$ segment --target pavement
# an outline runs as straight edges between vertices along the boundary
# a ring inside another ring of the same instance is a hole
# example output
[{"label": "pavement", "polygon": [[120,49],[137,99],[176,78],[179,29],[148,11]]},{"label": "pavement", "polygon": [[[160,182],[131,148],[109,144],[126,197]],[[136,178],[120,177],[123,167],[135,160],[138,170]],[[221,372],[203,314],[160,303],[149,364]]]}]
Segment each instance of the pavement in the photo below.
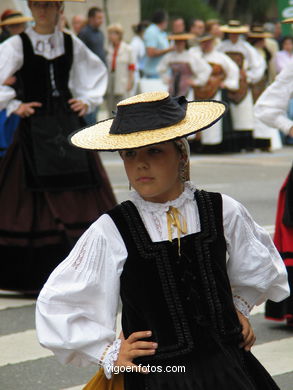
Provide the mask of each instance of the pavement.
[{"label": "pavement", "polygon": [[[34,319],[35,299],[15,293],[0,291],[0,390],[81,390],[84,384],[94,375],[96,367],[80,368],[60,365],[51,352],[39,346],[36,336]],[[191,160],[192,179],[198,188],[221,192],[233,197],[245,205],[258,223],[273,234],[277,198],[279,189],[291,166],[293,158],[293,147],[288,147],[274,153],[267,153],[259,152],[230,155],[212,156],[192,155]],[[282,390],[293,390],[293,328],[286,327],[284,323],[277,323],[264,320],[263,315],[264,305],[254,308],[251,319],[257,338],[256,344],[253,348],[253,352],[274,378]],[[103,153],[101,157],[109,175],[118,200],[121,201],[127,199],[129,194],[128,184],[120,157],[117,153]]]}]

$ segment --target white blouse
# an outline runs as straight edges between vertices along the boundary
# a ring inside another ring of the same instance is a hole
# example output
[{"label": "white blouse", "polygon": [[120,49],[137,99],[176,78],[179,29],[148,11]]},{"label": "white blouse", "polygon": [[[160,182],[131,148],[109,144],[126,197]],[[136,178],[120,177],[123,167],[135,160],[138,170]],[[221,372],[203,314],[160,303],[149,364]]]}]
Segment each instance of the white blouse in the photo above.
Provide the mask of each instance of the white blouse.
[{"label": "white blouse", "polygon": [[239,87],[239,69],[235,62],[227,55],[214,49],[211,52],[202,54],[203,58],[209,63],[211,64],[212,63],[221,65],[225,73],[225,78],[223,81],[225,88],[233,90],[237,90]]},{"label": "white blouse", "polygon": [[[127,251],[122,238],[112,219],[105,213],[83,234],[69,255],[53,272],[39,295],[36,311],[36,325],[40,343],[54,352],[61,363],[72,363],[79,366],[85,366],[92,363],[104,365],[114,360],[119,350],[119,342],[115,341],[116,335],[116,318],[118,310],[120,278],[127,255]],[[280,301],[289,295],[286,269],[268,233],[254,222],[245,207],[228,196],[223,195],[223,221],[228,253],[227,268],[236,307],[247,316],[254,304],[259,304],[268,299]],[[145,201],[135,192],[132,199],[138,210],[153,241],[168,240],[167,221],[166,213],[170,206],[177,207],[187,222],[188,234],[199,232],[201,228],[197,203],[194,199],[195,188],[192,183],[187,182],[184,191],[176,200],[162,204]],[[176,229],[172,236],[176,237]]]},{"label": "white blouse", "polygon": [[197,84],[195,85],[201,86],[205,85],[209,78],[212,71],[212,69],[208,63],[204,59],[197,55],[187,50],[183,50],[185,51],[179,53],[175,51],[165,54],[162,59],[159,63],[157,70],[162,78],[164,82],[169,83],[169,78],[170,64],[180,62],[189,64],[190,67],[193,74],[193,81]]},{"label": "white blouse", "polygon": [[217,50],[224,53],[231,52],[238,52],[242,53],[245,59],[244,64],[244,68],[246,72],[248,82],[254,84],[261,80],[264,74],[266,68],[266,64],[264,59],[257,51],[254,47],[247,42],[240,38],[234,45],[229,39],[223,41],[217,46]]},{"label": "white blouse", "polygon": [[[107,69],[101,60],[84,45],[77,37],[72,34],[73,48],[73,61],[70,73],[69,82],[69,88],[74,98],[81,100],[88,105],[88,112],[93,111],[95,107],[101,104],[107,87]],[[0,45],[0,110],[6,108],[8,116],[19,107],[21,101],[17,100],[15,90],[9,86],[4,86],[3,84],[7,78],[15,74],[23,65],[23,49],[21,39],[19,35],[15,35],[4,42]],[[63,33],[56,28],[54,34],[45,35],[36,33],[31,26],[25,30],[32,43],[34,53],[42,56],[49,60],[54,59],[64,54],[64,38]]]},{"label": "white blouse", "polygon": [[293,63],[291,63],[282,70],[271,85],[264,91],[255,104],[254,111],[256,118],[257,118],[269,126],[281,130],[284,134],[288,134],[293,125],[293,121],[288,116],[287,112],[289,103],[293,96]]}]

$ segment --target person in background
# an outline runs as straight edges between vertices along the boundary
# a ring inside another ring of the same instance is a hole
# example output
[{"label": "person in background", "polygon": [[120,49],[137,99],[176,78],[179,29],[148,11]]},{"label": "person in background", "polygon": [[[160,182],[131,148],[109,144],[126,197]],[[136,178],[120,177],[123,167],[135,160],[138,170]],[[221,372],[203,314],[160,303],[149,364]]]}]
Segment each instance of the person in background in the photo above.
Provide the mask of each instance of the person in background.
[{"label": "person in background", "polygon": [[145,58],[146,51],[145,48],[143,37],[145,29],[148,27],[149,23],[148,21],[143,21],[133,26],[133,30],[135,34],[130,43],[133,52],[135,68],[134,79],[134,84],[130,94],[135,95],[139,87],[139,81],[143,74]]},{"label": "person in background", "polygon": [[214,41],[213,45],[215,49],[220,43],[223,37],[223,34],[221,30],[219,20],[215,19],[210,19],[205,22],[205,32],[208,34],[212,35],[214,37]]},{"label": "person in background", "polygon": [[[21,118],[12,142],[0,165],[0,257],[1,261],[0,288],[36,294],[42,287],[53,268],[65,258],[79,237],[97,216],[115,205],[116,201],[108,178],[97,152],[79,153],[68,141],[68,134],[86,125],[81,117],[102,101],[107,85],[107,69],[100,59],[94,54],[73,34],[66,34],[58,29],[57,24],[65,3],[61,1],[39,1],[29,0],[28,4],[35,21],[35,25],[26,29],[24,33],[12,37],[0,45],[0,58],[6,61],[0,61],[0,109],[6,108],[9,116],[12,112]],[[3,83],[17,72],[22,86],[20,95],[12,88]]]},{"label": "person in background", "polygon": [[[215,49],[215,42],[216,38],[210,34],[205,34],[198,38],[202,54],[202,58],[212,67],[212,72],[207,83],[202,87],[198,87],[193,90],[195,94],[194,98],[198,100],[209,100],[213,99],[218,100],[223,100],[223,94],[229,90],[237,90],[239,87],[239,68],[229,56]],[[196,149],[198,138],[190,145],[195,152],[208,153],[233,152],[233,137],[235,137],[235,133],[231,125],[230,114],[229,112],[221,120],[216,123],[206,132],[201,132],[198,134],[200,137],[200,145]]]},{"label": "person in background", "polygon": [[73,31],[77,36],[86,24],[86,18],[82,15],[76,15],[72,17],[71,25]]},{"label": "person in background", "polygon": [[181,17],[177,17],[172,20],[171,26],[171,30],[172,34],[177,34],[184,33],[185,31],[185,22],[183,18]]},{"label": "person in background", "polygon": [[191,100],[193,100],[193,93],[192,88],[205,85],[208,80],[212,70],[205,60],[200,57],[195,53],[188,50],[188,40],[192,38],[192,34],[173,34],[169,36],[169,40],[175,41],[175,50],[165,55],[160,62],[158,66],[158,72],[165,83],[169,85],[169,92],[171,96],[183,96],[187,97],[190,93]]},{"label": "person in background", "polygon": [[[26,29],[26,23],[33,20],[33,18],[25,16],[17,10],[8,9],[3,12],[1,16],[1,21],[0,25],[2,29],[0,36],[0,43],[3,42],[10,37],[21,33]],[[16,114],[7,115],[6,109],[0,110],[0,159],[2,159],[12,141],[14,133],[18,125],[20,120],[19,116],[15,115]],[[11,76],[6,80],[4,84],[11,87],[19,93],[20,91],[20,84],[17,80],[16,76]]]},{"label": "person in background", "polygon": [[[104,48],[104,35],[100,28],[104,20],[104,14],[101,8],[95,7],[91,7],[88,12],[88,21],[86,25],[81,30],[78,36],[92,52],[94,52],[106,65],[106,54]],[[87,125],[91,125],[97,123],[97,118],[99,107],[95,107],[97,108],[89,114],[85,115],[85,120]]]},{"label": "person in background", "polygon": [[286,36],[282,39],[281,44],[281,50],[276,53],[276,60],[275,58],[276,63],[276,67],[277,73],[281,72],[287,65],[288,64],[292,62],[293,56],[293,37],[289,36]]},{"label": "person in background", "polygon": [[169,45],[167,34],[165,31],[167,29],[168,21],[168,16],[165,10],[157,10],[153,16],[151,25],[145,30],[144,36],[144,40],[146,48],[146,57],[144,67],[144,76],[147,78],[159,78],[159,75],[157,71],[157,67],[164,54],[174,50],[174,47]]},{"label": "person in background", "polygon": [[[216,49],[230,56],[236,63],[240,70],[239,89],[233,92],[229,91],[226,97],[230,105],[233,128],[237,133],[235,140],[234,151],[238,152],[242,150],[250,151],[254,149],[254,142],[253,133],[254,127],[253,100],[250,85],[259,81],[263,77],[266,67],[265,61],[255,48],[250,45],[242,36],[249,32],[249,28],[241,24],[239,20],[230,20],[228,24],[221,27],[222,32],[227,33],[227,39],[224,39]],[[267,146],[264,142],[263,147]]]},{"label": "person in background", "polygon": [[131,46],[123,41],[123,37],[124,31],[121,25],[117,23],[118,24],[111,24],[108,28],[108,39],[109,43],[107,55],[107,59],[109,75],[109,80],[107,92],[107,105],[110,117],[115,110],[118,102],[129,95],[134,83],[135,60]]},{"label": "person in background", "polygon": [[203,20],[199,19],[192,19],[190,23],[189,31],[194,37],[188,41],[188,44],[190,48],[194,48],[194,50],[196,50],[198,55],[202,54],[201,53],[201,52],[197,38],[198,37],[203,35],[205,31],[205,24]]},{"label": "person in background", "polygon": [[34,18],[25,16],[20,12],[16,10],[11,9],[7,9],[2,13],[1,18],[0,26],[2,30],[0,36],[0,43],[4,42],[7,39],[11,36],[22,33],[25,29],[26,27],[26,23],[33,20],[33,19]]}]

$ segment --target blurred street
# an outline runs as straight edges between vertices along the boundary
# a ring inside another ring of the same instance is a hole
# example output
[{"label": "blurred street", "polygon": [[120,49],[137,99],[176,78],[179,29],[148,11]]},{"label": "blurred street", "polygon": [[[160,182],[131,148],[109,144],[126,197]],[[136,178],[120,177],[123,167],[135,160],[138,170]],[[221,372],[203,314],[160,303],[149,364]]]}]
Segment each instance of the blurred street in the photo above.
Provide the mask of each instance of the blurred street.
[{"label": "blurred street", "polygon": [[[86,383],[95,372],[95,368],[86,368],[64,367],[60,365],[50,352],[40,347],[36,341],[34,319],[35,300],[15,294],[6,293],[1,291],[0,299],[0,388],[4,390],[15,390],[19,389],[28,390],[82,390],[82,384]],[[243,203],[248,209],[258,223],[273,234],[277,198],[279,189],[291,166],[292,162],[293,148],[286,147],[279,151],[274,153],[253,152],[234,155],[210,156],[192,156],[191,160],[192,178],[199,188],[221,192],[231,196]],[[257,338],[257,342],[253,352],[274,377],[282,390],[293,390],[293,328],[289,329],[283,324],[264,321],[262,312],[264,307],[258,307],[254,312],[252,320]],[[127,199],[129,193],[128,184],[119,155],[115,153],[100,153],[109,175],[117,197],[119,201]]]}]

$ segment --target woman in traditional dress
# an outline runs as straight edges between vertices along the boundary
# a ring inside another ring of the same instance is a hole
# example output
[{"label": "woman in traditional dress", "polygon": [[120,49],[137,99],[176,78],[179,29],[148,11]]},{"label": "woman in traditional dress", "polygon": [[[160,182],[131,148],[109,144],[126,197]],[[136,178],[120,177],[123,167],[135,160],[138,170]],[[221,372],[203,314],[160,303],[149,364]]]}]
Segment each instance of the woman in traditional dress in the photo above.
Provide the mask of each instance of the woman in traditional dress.
[{"label": "woman in traditional dress", "polygon": [[188,50],[187,42],[194,35],[185,33],[181,34],[174,34],[169,36],[169,41],[174,41],[175,50],[165,55],[160,62],[157,69],[164,82],[169,85],[169,93],[173,96],[191,96],[193,99],[193,92],[192,88],[205,85],[210,75],[212,70],[205,60],[204,60],[194,53]]},{"label": "woman in traditional dress", "polygon": [[[67,138],[70,130],[81,128],[84,124],[81,118],[85,113],[101,103],[107,82],[107,72],[103,63],[77,38],[59,31],[56,25],[64,3],[57,1],[36,1],[32,0],[28,3],[36,23],[33,28],[29,27],[26,31],[7,40],[0,46],[0,97],[0,108],[6,108],[8,116],[13,113],[21,117],[21,121],[12,143],[0,165],[0,253],[1,261],[0,288],[28,292],[35,292],[39,291],[50,273],[67,255],[79,237],[96,218],[100,214],[115,205],[115,199],[106,174],[97,154],[78,150],[68,143]],[[14,89],[4,86],[2,82],[17,72],[22,85],[22,96],[17,96]]]},{"label": "woman in traditional dress", "polygon": [[[229,56],[216,50],[214,46],[215,40],[214,36],[209,34],[205,34],[198,39],[202,53],[202,58],[209,63],[212,68],[212,73],[207,83],[202,87],[198,87],[194,88],[195,99],[210,99],[223,100],[223,90],[236,91],[239,87],[239,68]],[[200,133],[200,141],[201,145],[198,151],[205,153],[233,152],[235,133],[232,128],[230,115],[227,115],[211,127],[208,132],[204,132]]]},{"label": "woman in traditional dress", "polygon": [[250,85],[259,81],[264,75],[266,65],[264,60],[258,53],[240,34],[247,34],[249,30],[247,26],[241,26],[240,22],[232,20],[226,25],[221,27],[221,30],[228,35],[216,49],[227,54],[236,62],[240,69],[239,89],[234,92],[230,92],[226,95],[230,105],[233,129],[238,132],[237,141],[235,147],[235,151],[246,150],[253,150],[254,146],[253,131],[254,127],[253,106],[253,100]]},{"label": "woman in traditional dress", "polygon": [[[69,256],[52,274],[39,295],[36,314],[37,333],[41,344],[54,352],[61,362],[82,366],[90,364],[103,366],[107,377],[118,370],[125,370],[124,390],[185,390],[189,389],[262,390],[279,389],[274,381],[249,350],[255,339],[248,317],[252,307],[268,298],[278,301],[289,295],[286,271],[283,263],[268,234],[254,222],[244,206],[228,196],[199,190],[189,179],[189,145],[183,137],[191,133],[205,129],[221,118],[226,108],[223,103],[215,101],[201,101],[189,102],[183,97],[172,98],[165,92],[153,92],[135,96],[118,103],[116,117],[76,133],[71,138],[73,145],[88,149],[119,150],[130,184],[134,189],[132,200],[124,202],[99,218],[81,238]],[[115,328],[119,294],[122,300],[122,336],[116,340]],[[181,366],[181,372],[170,371],[170,366]],[[149,366],[149,373],[144,375],[142,366]]]},{"label": "woman in traditional dress", "polygon": [[[281,130],[284,134],[293,136],[293,121],[288,116],[287,111],[289,102],[293,95],[293,66],[290,64],[278,75],[276,79],[264,92],[257,101],[255,108],[255,116],[267,126],[271,126]],[[293,289],[293,166],[282,186],[279,195],[275,229],[274,242],[282,257],[287,268],[291,290]],[[267,302],[265,315],[267,319],[272,319],[278,321],[285,321],[293,327],[293,295],[291,292],[291,296],[281,302],[277,303],[270,301]],[[293,23],[293,19],[288,20]]]}]

